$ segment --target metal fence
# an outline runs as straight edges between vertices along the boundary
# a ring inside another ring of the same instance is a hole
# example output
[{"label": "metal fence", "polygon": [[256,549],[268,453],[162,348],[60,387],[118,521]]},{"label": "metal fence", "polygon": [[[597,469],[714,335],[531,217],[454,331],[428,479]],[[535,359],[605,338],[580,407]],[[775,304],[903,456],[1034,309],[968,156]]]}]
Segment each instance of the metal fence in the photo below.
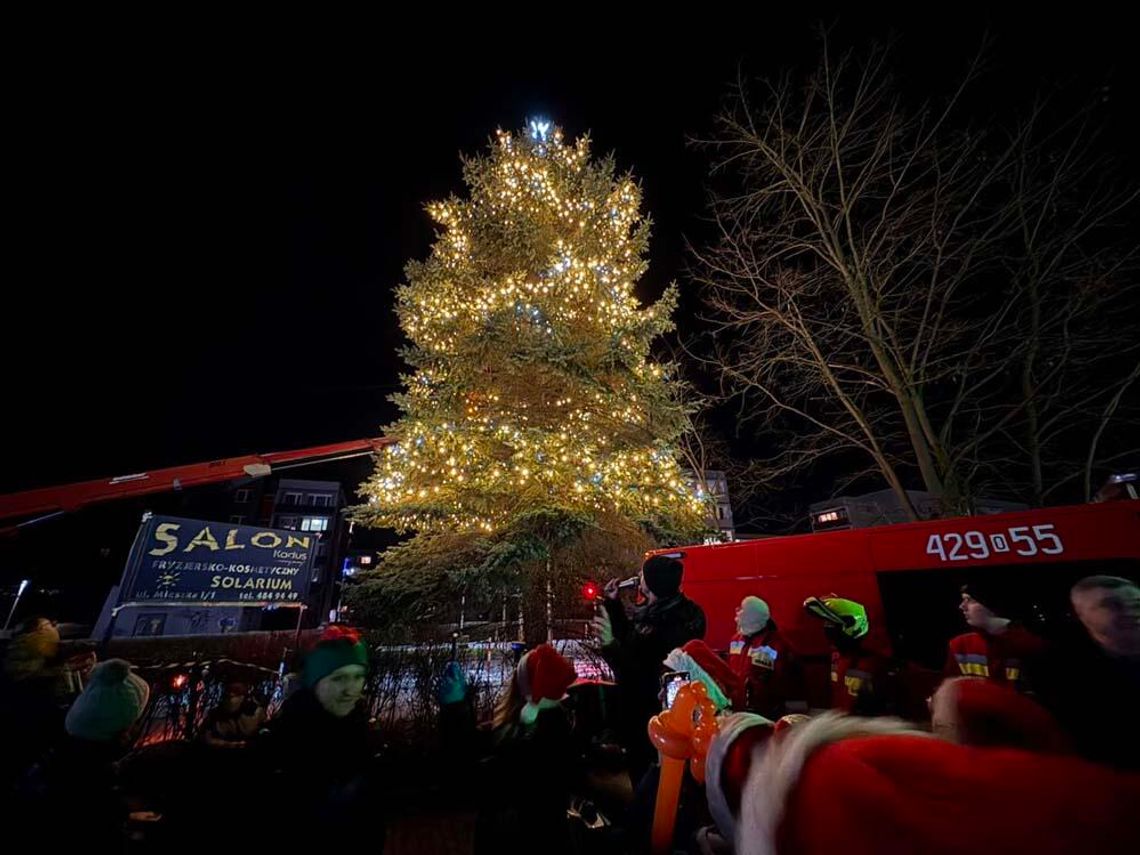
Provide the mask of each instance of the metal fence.
[{"label": "metal fence", "polygon": [[[365,692],[370,714],[377,728],[413,741],[429,738],[437,726],[439,681],[448,661],[458,660],[466,677],[478,719],[489,719],[497,697],[512,677],[523,650],[520,644],[502,641],[454,641],[450,642],[401,645],[370,643],[370,670]],[[275,671],[262,665],[223,658],[204,660],[192,658],[173,662],[152,663],[139,668],[139,672],[151,685],[151,699],[140,726],[137,745],[173,740],[192,740],[197,736],[209,713],[221,702],[227,684],[236,680],[247,684],[272,716],[294,686],[282,667]],[[595,648],[579,639],[556,640],[553,645],[574,664],[580,679],[612,680],[611,672]]]}]

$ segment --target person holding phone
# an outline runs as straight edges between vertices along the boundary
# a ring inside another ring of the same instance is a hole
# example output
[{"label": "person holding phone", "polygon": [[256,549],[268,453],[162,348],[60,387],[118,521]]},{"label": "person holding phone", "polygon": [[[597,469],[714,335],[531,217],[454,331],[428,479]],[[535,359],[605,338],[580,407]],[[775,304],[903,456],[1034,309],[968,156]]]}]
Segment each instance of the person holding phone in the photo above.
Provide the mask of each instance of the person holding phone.
[{"label": "person holding phone", "polygon": [[666,667],[672,669],[667,675],[683,675],[683,679],[674,677],[666,689],[675,695],[683,682],[697,682],[704,685],[707,695],[719,713],[732,707],[732,698],[740,696],[742,690],[741,679],[717,653],[702,640],[696,639],[686,643],[683,647],[670,652],[664,663]]},{"label": "person holding phone", "polygon": [[619,580],[612,580],[605,586],[601,612],[595,622],[602,655],[613,670],[622,704],[622,739],[628,755],[631,776],[637,781],[655,759],[655,752],[646,735],[647,721],[660,710],[662,664],[668,653],[693,639],[703,638],[706,627],[705,615],[699,606],[680,592],[684,568],[679,560],[662,556],[653,556],[644,563],[639,577],[639,588],[645,603],[627,612],[619,597]]},{"label": "person holding phone", "polygon": [[665,673],[661,679],[663,704],[663,709],[671,709],[676,699],[677,694],[681,686],[690,681],[690,674],[686,671],[682,671],[672,670]]}]

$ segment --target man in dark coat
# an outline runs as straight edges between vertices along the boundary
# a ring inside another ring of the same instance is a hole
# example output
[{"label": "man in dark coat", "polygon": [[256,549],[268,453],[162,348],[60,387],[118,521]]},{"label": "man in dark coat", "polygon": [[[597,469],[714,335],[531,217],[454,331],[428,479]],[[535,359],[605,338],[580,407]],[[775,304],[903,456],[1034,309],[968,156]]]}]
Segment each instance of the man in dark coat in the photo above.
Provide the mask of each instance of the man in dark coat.
[{"label": "man in dark coat", "polygon": [[660,684],[664,660],[673,649],[683,647],[687,641],[704,638],[706,627],[705,615],[700,607],[680,592],[683,570],[681,561],[663,556],[654,556],[645,562],[640,574],[639,587],[645,603],[628,613],[618,598],[618,584],[615,579],[606,585],[602,611],[597,620],[597,629],[603,655],[613,670],[621,697],[624,743],[629,755],[631,779],[636,783],[655,759],[655,752],[649,742],[646,728],[649,719],[661,709]]}]

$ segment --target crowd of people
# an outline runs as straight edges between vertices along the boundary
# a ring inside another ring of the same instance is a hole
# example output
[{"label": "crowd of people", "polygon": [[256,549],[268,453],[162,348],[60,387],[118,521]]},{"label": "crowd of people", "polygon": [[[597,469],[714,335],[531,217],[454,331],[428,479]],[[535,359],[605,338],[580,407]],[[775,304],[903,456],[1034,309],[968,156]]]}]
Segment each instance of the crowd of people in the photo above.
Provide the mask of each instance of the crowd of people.
[{"label": "crowd of people", "polygon": [[[616,580],[608,584],[596,619],[597,641],[614,674],[619,711],[611,731],[583,736],[574,665],[547,643],[521,654],[488,722],[477,722],[472,688],[459,662],[450,662],[437,680],[442,779],[461,783],[477,802],[475,852],[576,851],[582,827],[602,828],[597,851],[646,851],[659,777],[658,758],[646,735],[649,721],[671,702],[665,684],[678,676],[702,684],[718,715],[718,733],[709,748],[704,782],[686,778],[676,825],[675,848],[710,853],[918,852],[1133,851],[1132,814],[1140,802],[1140,741],[1130,725],[1140,704],[1140,587],[1123,577],[1089,576],[1072,587],[1071,604],[1079,623],[1071,637],[1045,639],[1010,618],[1000,591],[980,583],[962,587],[959,604],[967,630],[948,641],[943,681],[929,699],[929,722],[898,718],[900,664],[877,647],[866,607],[832,592],[806,599],[803,612],[821,625],[831,650],[826,686],[813,685],[814,673],[758,595],[745,596],[734,613],[737,632],[722,652],[705,644],[706,616],[683,592],[681,562],[654,556],[640,570],[637,605],[623,604]],[[133,782],[142,763],[130,749],[151,690],[129,663],[84,653],[50,672],[60,639],[49,621],[32,620],[6,651],[4,689],[5,779],[24,818],[62,845],[119,847],[135,831],[167,826],[170,814],[192,815],[196,804],[238,801],[227,832],[259,845],[325,845],[337,839],[366,841],[375,852],[384,846],[384,795],[364,695],[370,653],[356,630],[332,625],[305,656],[293,689],[272,717],[248,685],[231,682],[198,730],[198,749],[222,759],[220,779],[157,804]],[[583,809],[580,797],[589,794],[588,750],[616,744],[633,794],[609,821]],[[154,832],[164,849],[191,848],[190,838]],[[61,718],[60,692],[74,694]]]},{"label": "crowd of people", "polygon": [[[218,705],[203,718],[194,743],[171,742],[135,747],[152,688],[129,662],[114,658],[95,663],[93,653],[84,654],[81,662],[51,663],[60,638],[51,622],[37,618],[30,622],[6,650],[2,706],[5,802],[38,839],[60,849],[70,846],[122,851],[131,839],[144,839],[164,851],[190,851],[220,831],[234,842],[291,845],[321,842],[333,827],[346,834],[365,834],[382,850],[384,835],[383,816],[376,811],[373,735],[363,697],[369,657],[367,647],[355,630],[331,625],[307,655],[290,692],[272,719],[250,686],[236,681],[226,685]],[[68,705],[61,703],[62,684],[82,684]]]},{"label": "crowd of people", "polygon": [[[1006,616],[1012,611],[999,587],[981,582],[961,587],[959,606],[968,630],[948,641],[943,682],[928,700],[930,724],[919,726],[896,717],[906,668],[873,643],[868,611],[861,603],[833,594],[805,599],[804,612],[821,622],[830,647],[829,693],[812,686],[801,657],[776,625],[764,600],[747,595],[736,610],[736,632],[722,658],[700,639],[704,616],[679,590],[680,563],[656,557],[644,566],[639,583],[645,602],[629,619],[611,586],[597,632],[622,690],[637,697],[626,729],[630,739],[646,730],[645,713],[653,704],[654,687],[643,671],[630,674],[631,656],[638,656],[637,669],[681,671],[704,685],[723,719],[709,756],[704,818],[712,820],[700,836],[702,850],[712,852],[952,852],[1135,851],[1130,815],[1140,801],[1140,741],[1130,724],[1140,703],[1140,586],[1119,576],[1089,576],[1072,587],[1070,605],[1080,625],[1068,636],[1046,640]],[[985,830],[976,840],[961,836],[967,825]],[[808,698],[826,698],[823,708],[808,704]],[[661,614],[679,616],[663,628]]]}]

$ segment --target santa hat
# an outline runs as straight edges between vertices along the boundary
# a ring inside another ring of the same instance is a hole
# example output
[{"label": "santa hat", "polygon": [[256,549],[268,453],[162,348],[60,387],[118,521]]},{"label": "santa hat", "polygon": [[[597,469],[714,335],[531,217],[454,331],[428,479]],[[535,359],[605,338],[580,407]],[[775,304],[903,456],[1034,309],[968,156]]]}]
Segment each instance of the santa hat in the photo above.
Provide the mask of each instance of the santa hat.
[{"label": "santa hat", "polygon": [[719,711],[730,705],[730,699],[740,692],[740,678],[703,640],[695,639],[685,644],[682,648],[673,649],[664,661],[664,665],[671,670],[687,672],[691,681],[698,681],[705,685],[709,697]]},{"label": "santa hat", "polygon": [[121,659],[111,659],[97,665],[92,669],[88,683],[69,709],[65,719],[66,732],[76,738],[99,742],[111,741],[123,734],[140,718],[148,702],[150,690],[147,682],[131,671],[131,664]]},{"label": "santa hat", "polygon": [[829,713],[771,739],[753,759],[743,792],[735,839],[737,855],[773,855],[778,852],[795,852],[801,855],[891,855],[920,852],[926,855],[948,855],[968,850],[974,855],[1005,855],[1014,851],[1049,855],[1073,852],[1122,853],[1135,851],[1134,806],[1140,803],[1140,776],[1121,773],[1076,758],[1015,750],[966,747],[930,737],[895,719],[865,719]]},{"label": "santa hat", "polygon": [[527,726],[533,724],[541,710],[553,707],[565,697],[568,689],[578,679],[573,665],[549,644],[544,643],[525,654],[520,660],[516,670],[517,685],[526,701],[520,713],[520,721]]},{"label": "santa hat", "polygon": [[773,737],[784,733],[789,727],[797,726],[810,720],[809,716],[800,714],[787,715],[774,722],[755,713],[740,712],[727,714],[718,720],[718,731],[710,745],[705,759],[706,779],[706,795],[710,812],[719,831],[726,841],[734,838],[742,791],[752,764]]},{"label": "santa hat", "polygon": [[748,636],[761,632],[767,625],[770,619],[770,610],[768,604],[761,598],[754,596],[746,596],[740,604],[740,615],[738,619],[738,627],[741,633]]},{"label": "santa hat", "polygon": [[358,665],[368,668],[368,651],[357,630],[341,625],[331,625],[323,632],[320,640],[306,656],[303,672],[303,683],[308,688],[312,688],[322,679],[340,668],[350,665]]},{"label": "santa hat", "polygon": [[739,812],[740,797],[754,750],[768,740],[774,733],[774,723],[755,713],[739,712],[729,714],[721,718],[717,734],[711,742],[706,757],[706,794],[710,813],[722,836],[728,841],[735,837],[736,817]]},{"label": "santa hat", "polygon": [[1056,719],[1041,705],[1010,688],[989,680],[966,677],[945,680],[935,694],[932,705],[936,722],[941,717],[950,718],[949,724],[956,725],[956,740],[962,744],[985,747],[1013,747],[1052,753],[1067,753],[1070,749],[1069,741]]}]

